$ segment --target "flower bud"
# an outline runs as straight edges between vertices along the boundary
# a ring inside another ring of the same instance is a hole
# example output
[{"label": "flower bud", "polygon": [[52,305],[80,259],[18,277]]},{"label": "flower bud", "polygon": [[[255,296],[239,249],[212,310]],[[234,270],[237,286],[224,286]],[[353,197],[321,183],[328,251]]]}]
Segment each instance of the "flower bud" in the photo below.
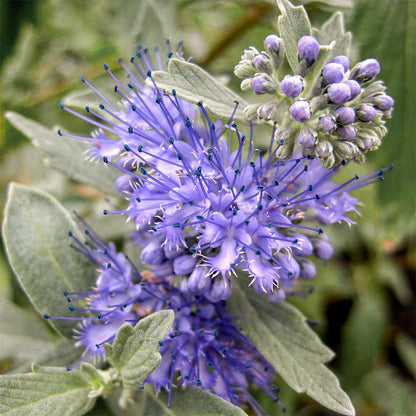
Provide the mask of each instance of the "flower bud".
[{"label": "flower bud", "polygon": [[269,58],[262,54],[258,55],[252,59],[252,64],[258,71],[263,72],[271,73],[272,71],[272,66]]},{"label": "flower bud", "polygon": [[165,260],[165,256],[163,250],[160,246],[160,243],[156,241],[152,241],[145,246],[141,252],[141,262],[153,265],[156,265],[161,263]]},{"label": "flower bud", "polygon": [[356,136],[356,129],[350,124],[348,125],[338,127],[336,131],[339,136],[344,140],[351,140],[355,138]]},{"label": "flower bud", "polygon": [[359,96],[361,92],[361,87],[359,83],[357,81],[353,80],[348,80],[343,82],[343,84],[347,85],[349,87],[351,95],[350,100],[352,100]]},{"label": "flower bud", "polygon": [[297,240],[296,244],[292,247],[293,252],[297,255],[302,257],[309,256],[313,254],[313,246],[311,242],[307,237],[302,234],[293,234],[290,236]]},{"label": "flower bud", "polygon": [[383,95],[376,96],[375,101],[374,99],[377,108],[383,111],[387,111],[391,109],[393,107],[394,103],[394,99],[391,97],[387,95],[383,94]]},{"label": "flower bud", "polygon": [[275,34],[270,34],[265,38],[264,42],[264,46],[267,52],[271,53],[278,54],[280,48],[281,38],[280,38]]},{"label": "flower bud", "polygon": [[334,83],[339,83],[344,77],[345,72],[344,69],[343,65],[338,63],[329,63],[323,67],[323,75],[326,81],[331,84]]},{"label": "flower bud", "polygon": [[349,107],[339,107],[334,111],[334,115],[336,118],[337,122],[344,125],[353,123],[355,121],[356,115],[355,111],[353,108]]},{"label": "flower bud", "polygon": [[329,86],[328,91],[328,95],[330,99],[333,103],[341,104],[346,102],[350,100],[351,96],[351,92],[349,86],[343,83],[334,83]]},{"label": "flower bud", "polygon": [[290,112],[293,118],[298,121],[300,122],[304,122],[308,120],[311,116],[310,105],[308,101],[302,100],[298,100],[292,104],[290,108]]},{"label": "flower bud", "polygon": [[358,80],[361,82],[365,82],[374,78],[380,73],[380,64],[376,59],[370,58],[355,65],[350,74],[350,78]]},{"label": "flower bud", "polygon": [[251,79],[251,87],[256,94],[263,94],[272,93],[276,92],[277,88],[276,84],[272,78],[266,74],[261,74],[263,75],[258,75]]},{"label": "flower bud", "polygon": [[286,295],[284,289],[277,289],[272,292],[274,293],[269,294],[269,300],[274,303],[278,303],[283,301],[285,299]]},{"label": "flower bud", "polygon": [[334,128],[335,124],[333,119],[329,114],[319,118],[318,124],[319,128],[322,132],[327,133],[331,132]]},{"label": "flower bud", "polygon": [[320,46],[318,42],[314,37],[310,36],[304,36],[299,39],[298,46],[298,55],[305,60],[309,64],[313,63],[319,56]]},{"label": "flower bud", "polygon": [[156,278],[164,278],[173,274],[173,270],[172,263],[171,261],[163,261],[165,262],[155,265],[153,265],[152,269],[154,273]]},{"label": "flower bud", "polygon": [[362,105],[357,112],[357,115],[360,121],[367,122],[374,120],[377,116],[377,111],[373,106],[369,105]]},{"label": "flower bud", "polygon": [[251,77],[257,72],[255,68],[253,66],[250,60],[242,60],[236,65],[234,69],[234,73],[238,78],[243,79]]},{"label": "flower bud", "polygon": [[273,119],[277,114],[278,108],[277,110],[277,105],[275,101],[270,101],[272,102],[265,103],[259,106],[257,110],[257,114],[259,118],[266,120]]},{"label": "flower bud", "polygon": [[287,96],[293,98],[297,97],[303,90],[303,81],[302,77],[298,76],[292,76],[288,75],[284,77],[285,78],[281,81],[280,85],[282,92]]},{"label": "flower bud", "polygon": [[301,259],[300,264],[301,268],[300,277],[304,279],[310,279],[314,278],[316,274],[316,270],[315,265],[311,261]]},{"label": "flower bud", "polygon": [[320,140],[316,147],[315,151],[320,158],[327,158],[333,151],[333,146],[329,141],[325,140]]},{"label": "flower bud", "polygon": [[226,280],[216,277],[212,283],[211,287],[208,291],[203,294],[210,302],[215,303],[229,298],[231,294],[231,285],[228,279]]},{"label": "flower bud", "polygon": [[334,253],[334,250],[331,244],[327,240],[321,239],[322,240],[317,240],[314,245],[315,247],[315,252],[316,256],[324,260],[329,260],[327,259],[331,258]]},{"label": "flower bud", "polygon": [[330,63],[334,63],[341,64],[343,67],[345,72],[348,71],[350,63],[350,61],[348,57],[344,55],[340,55],[335,57],[330,61]]},{"label": "flower bud", "polygon": [[175,274],[177,275],[184,276],[189,274],[194,270],[197,263],[197,259],[191,255],[182,255],[178,257],[176,257],[173,261],[173,269]]},{"label": "flower bud", "polygon": [[298,143],[303,146],[309,148],[309,147],[313,147],[315,143],[315,138],[310,132],[306,130],[302,130],[299,134],[297,138]]},{"label": "flower bud", "polygon": [[250,91],[252,90],[251,81],[252,83],[252,78],[246,78],[241,82],[240,87],[242,91]]},{"label": "flower bud", "polygon": [[211,287],[211,278],[208,274],[208,268],[204,267],[198,267],[193,270],[188,279],[188,287],[190,291],[196,294],[202,294]]},{"label": "flower bud", "polygon": [[356,144],[349,141],[337,141],[334,143],[334,147],[336,152],[340,158],[349,160],[352,159],[356,159],[357,155],[361,153],[358,146]]}]

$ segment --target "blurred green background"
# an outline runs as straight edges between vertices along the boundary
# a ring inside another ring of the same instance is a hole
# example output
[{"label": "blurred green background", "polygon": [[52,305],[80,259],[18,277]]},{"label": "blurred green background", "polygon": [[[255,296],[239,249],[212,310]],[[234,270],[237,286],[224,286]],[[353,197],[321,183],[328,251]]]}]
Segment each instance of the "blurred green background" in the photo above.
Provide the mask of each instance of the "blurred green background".
[{"label": "blurred green background", "polygon": [[[364,173],[395,163],[395,168],[382,183],[355,193],[363,203],[362,217],[355,217],[357,225],[349,229],[343,224],[330,231],[337,255],[329,262],[320,264],[313,294],[305,300],[291,299],[310,319],[320,322],[315,331],[338,355],[330,367],[340,378],[343,388],[350,394],[359,415],[377,415],[407,416],[415,413],[416,347],[415,271],[416,267],[416,193],[415,73],[416,0],[296,0],[295,4],[304,4],[314,26],[318,27],[337,10],[344,11],[347,29],[353,32],[354,46],[352,52],[353,62],[375,56],[382,64],[381,76],[396,102],[393,118],[388,121],[389,132],[380,151],[368,155],[367,165],[349,167],[354,171]],[[0,0],[1,33],[0,64],[0,218],[5,201],[7,184],[13,180],[49,191],[69,208],[91,216],[99,231],[103,228],[105,237],[118,238],[119,222],[103,224],[98,207],[104,203],[105,195],[90,187],[68,179],[43,163],[44,155],[4,118],[5,111],[15,111],[51,128],[56,125],[63,125],[72,130],[85,129],[84,125],[60,110],[57,104],[66,94],[81,87],[80,76],[84,75],[100,85],[103,61],[116,68],[118,56],[129,58],[138,42],[151,46],[163,43],[165,37],[184,41],[186,55],[215,74],[225,77],[234,90],[239,91],[239,83],[232,71],[244,48],[253,45],[261,50],[264,37],[275,30],[278,12],[274,1],[241,0]],[[324,415],[331,414],[305,396],[296,394],[280,380],[281,398],[291,415]],[[1,246],[0,257],[0,296],[30,311],[30,306],[14,280]],[[34,355],[21,353],[0,354],[0,368],[3,372],[13,370],[25,359],[34,359]],[[18,328],[5,328],[4,322],[0,329],[0,347],[7,347],[5,339],[17,337]],[[271,415],[278,414],[277,408],[258,392],[257,397]],[[102,403],[91,414],[104,415],[109,413]]]}]

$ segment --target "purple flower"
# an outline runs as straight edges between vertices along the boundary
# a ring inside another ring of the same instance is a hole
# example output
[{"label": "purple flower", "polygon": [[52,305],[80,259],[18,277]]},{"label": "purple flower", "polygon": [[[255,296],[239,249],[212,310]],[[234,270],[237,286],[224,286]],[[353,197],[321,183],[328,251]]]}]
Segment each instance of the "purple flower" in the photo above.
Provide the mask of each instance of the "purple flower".
[{"label": "purple flower", "polygon": [[369,105],[364,105],[359,108],[357,114],[360,120],[364,122],[368,122],[374,120],[377,116],[377,111],[373,106]]},{"label": "purple flower", "polygon": [[342,64],[332,62],[324,66],[323,71],[323,75],[326,81],[331,84],[334,83],[338,83],[343,80],[345,72],[344,68]]},{"label": "purple flower", "polygon": [[357,81],[353,80],[348,80],[343,82],[343,84],[347,85],[349,87],[351,96],[350,99],[351,100],[352,100],[359,96],[361,92],[361,87],[359,83]]},{"label": "purple flower", "polygon": [[[351,222],[345,214],[349,211],[356,211],[358,202],[346,192],[359,186],[360,181],[339,186],[330,178],[346,163],[340,162],[330,170],[323,168],[317,160],[299,154],[285,161],[276,156],[285,144],[284,140],[276,140],[281,132],[272,135],[268,154],[264,155],[254,147],[254,128],[247,138],[230,119],[225,125],[210,118],[202,104],[192,106],[175,95],[165,96],[156,88],[150,88],[136,82],[137,74],[131,73],[129,87],[120,82],[115,94],[124,96],[124,102],[117,106],[107,99],[104,114],[99,116],[102,131],[108,130],[115,135],[113,148],[106,146],[109,156],[103,155],[104,162],[131,177],[131,189],[123,192],[129,202],[127,208],[114,211],[106,211],[107,214],[123,214],[136,224],[139,231],[135,234],[135,242],[142,247],[142,260],[149,264],[157,278],[167,278],[176,273],[188,282],[189,290],[195,294],[203,294],[211,301],[226,299],[230,294],[230,276],[238,270],[246,270],[251,278],[254,289],[275,299],[283,298],[282,292],[288,294],[299,293],[297,280],[302,276],[301,264],[309,251],[299,252],[300,239],[293,234],[303,233],[305,239],[318,238],[322,231],[319,225],[342,221]],[[293,118],[305,122],[310,116],[309,101],[298,100],[291,107]],[[319,141],[317,148],[323,158],[329,156],[332,148],[330,142]],[[107,139],[102,132],[94,138],[93,152],[101,151],[101,141],[107,144]],[[315,145],[315,137],[301,132],[298,139],[305,144]],[[82,117],[96,126],[96,118]],[[238,147],[233,150],[231,140],[234,135]],[[294,255],[288,258],[286,252]]]},{"label": "purple flower", "polygon": [[319,129],[323,132],[325,133],[329,133],[330,132],[334,129],[335,125],[334,121],[332,116],[328,115],[321,117],[318,122]]},{"label": "purple flower", "polygon": [[378,61],[374,58],[370,58],[358,63],[354,67],[351,72],[350,77],[352,79],[358,80],[360,82],[365,82],[374,78],[380,73],[380,65]]},{"label": "purple flower", "polygon": [[309,64],[313,63],[319,56],[320,46],[318,42],[314,37],[310,36],[304,36],[299,39],[298,44],[298,52],[299,56],[305,60]]},{"label": "purple flower", "polygon": [[[181,286],[176,288],[172,279],[157,279],[155,275],[145,270],[141,275],[128,258],[121,253],[116,252],[113,244],[106,245],[89,229],[85,229],[89,241],[84,244],[70,234],[74,242],[73,247],[95,262],[99,270],[95,288],[85,292],[63,292],[69,304],[69,317],[44,316],[48,319],[65,319],[81,322],[74,334],[78,341],[76,345],[84,349],[84,356],[79,362],[67,367],[69,371],[87,359],[105,359],[104,343],[112,343],[120,326],[126,323],[135,323],[148,314],[165,309],[173,309],[175,313],[174,324],[165,339],[159,341],[162,360],[157,369],[148,376],[144,383],[153,385],[157,392],[163,389],[169,391],[168,408],[170,405],[174,384],[180,386],[195,386],[210,391],[239,406],[246,404],[254,406],[259,414],[267,414],[255,401],[248,389],[252,385],[266,392],[276,403],[280,402],[276,396],[278,389],[273,383],[275,372],[273,368],[246,337],[235,325],[235,321],[227,311],[224,301],[213,301],[207,296],[195,296]],[[75,306],[80,301],[87,301],[87,308]],[[85,315],[80,317],[72,315],[76,311]]]},{"label": "purple flower", "polygon": [[350,61],[348,57],[344,55],[340,55],[335,57],[329,62],[334,63],[341,64],[343,67],[345,72],[348,71],[350,63]]},{"label": "purple flower", "polygon": [[394,99],[388,95],[382,94],[383,95],[376,96],[375,101],[374,99],[376,107],[380,110],[385,111],[391,110],[394,104]]},{"label": "purple flower", "polygon": [[349,125],[341,126],[336,129],[337,133],[342,139],[347,140],[351,140],[355,138],[356,136],[356,131],[355,127],[350,124]]},{"label": "purple flower", "polygon": [[302,77],[298,76],[291,76],[287,75],[281,82],[280,85],[282,92],[289,97],[294,98],[296,97],[302,92],[303,88],[303,81]]},{"label": "purple flower", "polygon": [[281,40],[276,34],[270,34],[265,38],[264,43],[265,49],[269,52],[273,52],[275,55],[279,52]]},{"label": "purple flower", "polygon": [[356,114],[354,109],[350,107],[347,107],[344,106],[337,108],[334,112],[337,121],[341,124],[350,124],[354,122],[356,117]]},{"label": "purple flower", "polygon": [[334,83],[329,86],[328,91],[328,95],[331,101],[337,104],[340,104],[345,103],[350,100],[351,96],[351,92],[349,86],[343,83]]},{"label": "purple flower", "polygon": [[311,115],[310,106],[309,102],[305,100],[299,100],[295,102],[290,106],[290,112],[293,119],[300,122],[304,122],[310,119]]},{"label": "purple flower", "polygon": [[277,90],[277,86],[272,78],[266,74],[261,74],[263,75],[258,75],[251,79],[251,86],[253,90],[256,94],[264,94],[273,93]]}]

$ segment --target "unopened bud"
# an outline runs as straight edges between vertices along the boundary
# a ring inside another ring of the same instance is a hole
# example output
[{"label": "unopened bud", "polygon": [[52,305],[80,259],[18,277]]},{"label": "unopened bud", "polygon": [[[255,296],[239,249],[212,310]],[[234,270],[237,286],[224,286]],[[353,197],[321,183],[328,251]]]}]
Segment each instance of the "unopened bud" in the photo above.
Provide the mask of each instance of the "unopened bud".
[{"label": "unopened bud", "polygon": [[291,115],[295,120],[300,122],[304,122],[310,119],[311,115],[310,106],[309,102],[304,100],[299,100],[297,101],[291,105],[290,110]]},{"label": "unopened bud", "polygon": [[273,78],[266,74],[261,74],[263,75],[258,75],[251,79],[251,87],[253,91],[257,94],[263,94],[272,93],[276,92],[277,88],[277,86],[273,79]]},{"label": "unopened bud", "polygon": [[285,78],[281,81],[280,85],[282,92],[287,96],[293,98],[297,97],[303,90],[303,81],[302,77],[298,76],[292,76],[288,75],[284,77]]},{"label": "unopened bud", "polygon": [[310,64],[314,62],[319,56],[320,46],[318,42],[314,37],[310,36],[304,36],[299,39],[298,46],[298,55]]}]

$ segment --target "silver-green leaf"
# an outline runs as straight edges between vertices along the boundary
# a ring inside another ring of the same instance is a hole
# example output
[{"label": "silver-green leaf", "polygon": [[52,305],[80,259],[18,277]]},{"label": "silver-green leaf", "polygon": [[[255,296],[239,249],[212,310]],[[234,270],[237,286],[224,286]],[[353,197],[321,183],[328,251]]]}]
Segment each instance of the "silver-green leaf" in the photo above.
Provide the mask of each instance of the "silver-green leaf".
[{"label": "silver-green leaf", "polygon": [[154,313],[142,319],[133,327],[128,324],[123,325],[118,331],[113,343],[105,345],[106,352],[108,361],[117,369],[121,377],[124,386],[140,386],[151,372],[160,364],[161,356],[158,351],[160,346],[158,342],[163,340],[167,332],[173,323],[174,317],[174,312],[169,310]]},{"label": "silver-green leaf", "polygon": [[331,16],[322,26],[321,30],[317,33],[317,39],[321,45],[329,45],[334,41],[336,42],[334,46],[331,51],[329,58],[339,55],[348,55],[349,53],[351,42],[352,37],[350,32],[345,32],[344,21],[344,17],[342,13],[338,11]]},{"label": "silver-green leaf", "polygon": [[69,372],[62,368],[34,366],[32,374],[6,375],[0,376],[0,415],[9,416],[80,416],[84,414],[92,408],[96,399],[87,397],[92,388],[80,372],[76,370]]},{"label": "silver-green leaf", "polygon": [[240,278],[233,288],[233,294],[228,303],[232,314],[241,318],[240,324],[251,340],[258,349],[273,366],[276,370],[295,391],[306,393],[324,406],[343,415],[354,415],[355,411],[350,399],[341,388],[335,375],[323,365],[334,357],[334,353],[323,344],[315,333],[308,325],[304,316],[293,306],[285,302],[274,304],[255,292],[252,287],[247,287],[246,282]]},{"label": "silver-green leaf", "polygon": [[[91,288],[95,281],[96,274],[94,265],[89,259],[70,247],[71,240],[68,236],[69,231],[82,240],[82,236],[67,212],[53,197],[46,193],[24,186],[16,184],[10,184],[3,228],[3,235],[7,254],[11,265],[22,287],[37,310],[41,313],[60,316],[69,316],[68,305],[62,293],[63,290],[72,291],[83,291]],[[65,335],[71,336],[74,325],[73,321],[57,320],[49,323]]]},{"label": "silver-green leaf", "polygon": [[280,10],[281,14],[278,19],[278,24],[279,32],[285,43],[285,49],[286,57],[291,68],[295,71],[298,61],[298,57],[297,53],[298,49],[298,42],[301,37],[307,35],[311,35],[312,29],[306,12],[303,6],[294,6],[287,0],[277,0],[277,4]]},{"label": "silver-green leaf", "polygon": [[58,129],[49,129],[42,125],[17,113],[11,112],[7,112],[6,117],[12,125],[30,139],[34,146],[45,152],[46,156],[45,161],[48,165],[62,172],[73,179],[91,185],[100,190],[108,194],[118,195],[114,183],[114,181],[118,174],[116,170],[109,169],[103,164],[95,164],[91,161],[85,160],[85,152],[90,145],[79,140],[57,135]]},{"label": "silver-green leaf", "polygon": [[56,343],[56,338],[42,321],[34,315],[4,298],[0,298],[0,315],[1,319],[0,332],[1,345],[0,352],[0,360],[9,359],[13,360],[13,367],[18,365],[26,360],[33,360],[44,353],[53,349]]},{"label": "silver-green leaf", "polygon": [[168,398],[168,393],[162,391],[157,397],[150,388],[146,388],[137,392],[135,396],[135,401],[129,406],[123,409],[119,407],[117,397],[109,397],[108,402],[113,414],[117,416],[155,415],[162,416],[181,416],[185,415],[200,416],[246,416],[246,413],[238,407],[223,399],[200,388],[188,387],[174,389],[172,393],[171,406],[167,408]]},{"label": "silver-green leaf", "polygon": [[152,77],[158,87],[159,88],[169,93],[175,90],[178,96],[194,103],[202,102],[205,107],[215,116],[229,118],[233,112],[237,101],[239,104],[234,116],[235,120],[247,120],[243,110],[248,104],[239,96],[222,84],[201,68],[192,63],[177,59],[170,59],[168,66],[168,72],[162,71],[158,71],[152,72]]}]

